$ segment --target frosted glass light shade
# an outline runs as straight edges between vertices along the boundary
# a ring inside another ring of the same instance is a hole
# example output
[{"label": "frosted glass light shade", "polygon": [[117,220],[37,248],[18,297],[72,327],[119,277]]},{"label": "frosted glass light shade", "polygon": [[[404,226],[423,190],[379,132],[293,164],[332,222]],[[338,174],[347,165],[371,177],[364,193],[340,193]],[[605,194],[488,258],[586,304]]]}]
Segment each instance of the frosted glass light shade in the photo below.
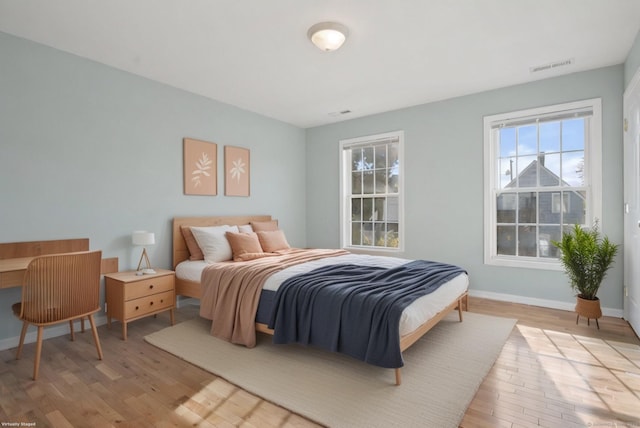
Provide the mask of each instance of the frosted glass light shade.
[{"label": "frosted glass light shade", "polygon": [[132,244],[137,246],[141,246],[154,245],[155,243],[155,235],[153,232],[141,231],[134,231],[132,234]]},{"label": "frosted glass light shade", "polygon": [[333,51],[339,49],[344,43],[349,33],[347,27],[341,24],[333,22],[323,22],[313,25],[308,31],[308,36],[312,43],[320,49],[324,51]]}]

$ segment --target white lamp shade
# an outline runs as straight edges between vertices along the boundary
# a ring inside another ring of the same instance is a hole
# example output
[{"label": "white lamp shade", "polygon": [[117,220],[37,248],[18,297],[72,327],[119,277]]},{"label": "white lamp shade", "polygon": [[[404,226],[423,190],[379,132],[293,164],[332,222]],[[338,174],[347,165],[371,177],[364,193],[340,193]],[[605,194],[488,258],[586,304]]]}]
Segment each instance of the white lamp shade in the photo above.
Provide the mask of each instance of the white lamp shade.
[{"label": "white lamp shade", "polygon": [[308,36],[312,43],[320,49],[324,51],[331,51],[339,49],[343,44],[345,42],[348,35],[348,29],[342,24],[331,22],[324,22],[313,25],[308,31]]},{"label": "white lamp shade", "polygon": [[140,246],[155,245],[155,235],[153,232],[141,231],[134,231],[132,234],[132,241],[133,245]]}]

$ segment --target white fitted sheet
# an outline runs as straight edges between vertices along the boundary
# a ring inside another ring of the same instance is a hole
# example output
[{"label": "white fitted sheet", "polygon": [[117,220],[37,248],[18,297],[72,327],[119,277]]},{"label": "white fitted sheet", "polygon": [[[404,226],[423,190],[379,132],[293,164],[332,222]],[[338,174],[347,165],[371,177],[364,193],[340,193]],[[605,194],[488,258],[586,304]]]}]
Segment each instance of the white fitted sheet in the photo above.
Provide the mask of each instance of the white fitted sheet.
[{"label": "white fitted sheet", "polygon": [[[412,332],[443,309],[464,292],[468,289],[469,281],[467,274],[460,274],[431,293],[421,297],[406,307],[401,316],[400,325],[400,335],[403,336]],[[355,264],[368,266],[395,267],[411,261],[411,260],[385,256],[376,256],[360,254],[349,254],[334,257],[330,257],[293,266],[273,274],[266,280],[263,289],[277,291],[278,287],[289,277],[310,271],[320,267],[335,264]],[[176,276],[181,279],[197,282],[200,282],[202,271],[208,264],[203,261],[182,261],[176,268]]]}]

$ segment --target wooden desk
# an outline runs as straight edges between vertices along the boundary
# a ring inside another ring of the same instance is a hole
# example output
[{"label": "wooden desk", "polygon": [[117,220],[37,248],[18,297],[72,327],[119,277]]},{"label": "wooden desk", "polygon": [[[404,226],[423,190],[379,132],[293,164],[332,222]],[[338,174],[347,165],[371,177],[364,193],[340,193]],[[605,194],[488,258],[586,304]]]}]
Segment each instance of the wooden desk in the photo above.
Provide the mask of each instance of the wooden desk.
[{"label": "wooden desk", "polygon": [[[89,240],[85,238],[79,239],[9,243],[4,243],[0,244],[0,289],[15,287],[21,286],[26,268],[33,258],[43,255],[82,251],[89,251]],[[102,260],[101,269],[101,274],[118,272],[118,258],[107,258]]]}]

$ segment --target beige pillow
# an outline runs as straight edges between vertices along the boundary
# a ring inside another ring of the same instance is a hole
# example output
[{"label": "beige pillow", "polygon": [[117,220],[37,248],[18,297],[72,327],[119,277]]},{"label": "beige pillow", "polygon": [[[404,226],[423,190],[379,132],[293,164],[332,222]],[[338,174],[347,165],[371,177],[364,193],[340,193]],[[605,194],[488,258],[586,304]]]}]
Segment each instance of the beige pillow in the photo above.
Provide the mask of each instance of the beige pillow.
[{"label": "beige pillow", "polygon": [[290,247],[282,230],[275,230],[273,231],[261,231],[257,232],[258,238],[263,251],[266,252],[274,252],[280,250],[289,249]]},{"label": "beige pillow", "polygon": [[250,224],[246,224],[246,225],[237,225],[239,232],[244,233],[249,233],[254,232],[252,226]]},{"label": "beige pillow", "polygon": [[238,232],[237,226],[221,225],[223,226],[197,227],[191,227],[191,230],[196,240],[204,255],[204,260],[208,263],[214,263],[232,260],[233,257],[230,245],[225,235],[226,231]]},{"label": "beige pillow", "polygon": [[264,253],[256,233],[242,233],[226,232],[225,235],[231,247],[234,261],[241,261],[243,260],[242,256],[246,254],[253,254]]},{"label": "beige pillow", "polygon": [[196,260],[204,260],[204,255],[195,238],[189,226],[181,226],[181,231],[187,247],[190,254],[189,260],[195,261]]},{"label": "beige pillow", "polygon": [[273,231],[278,230],[278,220],[272,220],[270,221],[252,221],[251,224],[252,227],[254,232],[265,231]]}]

